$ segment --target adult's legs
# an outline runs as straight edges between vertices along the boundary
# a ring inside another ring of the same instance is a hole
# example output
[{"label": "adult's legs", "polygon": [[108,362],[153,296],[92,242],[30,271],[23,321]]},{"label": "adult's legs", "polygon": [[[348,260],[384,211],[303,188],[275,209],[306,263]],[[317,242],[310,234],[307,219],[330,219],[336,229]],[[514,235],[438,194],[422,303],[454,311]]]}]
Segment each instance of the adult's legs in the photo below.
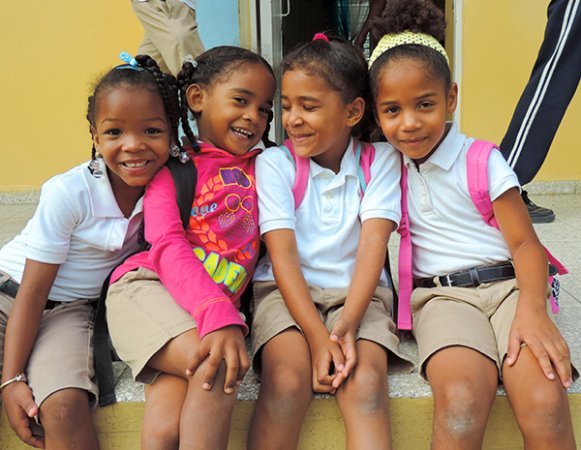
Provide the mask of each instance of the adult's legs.
[{"label": "adult's legs", "polygon": [[358,362],[353,371],[335,393],[345,422],[347,439],[347,449],[384,449],[388,450],[392,448],[389,415],[389,405],[387,375],[387,353],[385,349],[374,342],[363,340],[357,340]]},{"label": "adult's legs", "polygon": [[526,347],[521,350],[517,361],[513,367],[503,366],[503,380],[507,395],[524,438],[525,447],[527,450],[552,448],[566,450],[576,448],[572,422],[566,390],[562,386],[559,379],[551,381],[544,376],[535,357],[530,349]]},{"label": "adult's legs", "polygon": [[[547,155],[555,135],[567,108],[579,84],[581,67],[581,0],[552,0],[549,5],[547,23],[543,40],[529,80],[518,102],[504,138],[500,146],[503,154],[518,176],[520,183],[524,185],[531,181],[538,172]],[[538,222],[551,222],[554,218],[552,211],[538,207],[529,201],[526,192],[523,197],[533,218]]]},{"label": "adult's legs", "polygon": [[284,331],[273,338],[263,346],[261,353],[261,388],[258,400],[255,407],[248,434],[248,448],[252,450],[293,450],[297,448],[302,424],[312,398],[312,374],[309,348],[303,336],[295,327]]},{"label": "adult's legs", "polygon": [[432,388],[434,399],[434,411],[432,441],[432,449],[461,450],[481,449],[487,422],[495,398],[498,379],[498,371],[494,362],[482,354],[472,349],[465,347],[454,346],[442,349],[433,355],[428,361],[426,367],[426,374]]}]

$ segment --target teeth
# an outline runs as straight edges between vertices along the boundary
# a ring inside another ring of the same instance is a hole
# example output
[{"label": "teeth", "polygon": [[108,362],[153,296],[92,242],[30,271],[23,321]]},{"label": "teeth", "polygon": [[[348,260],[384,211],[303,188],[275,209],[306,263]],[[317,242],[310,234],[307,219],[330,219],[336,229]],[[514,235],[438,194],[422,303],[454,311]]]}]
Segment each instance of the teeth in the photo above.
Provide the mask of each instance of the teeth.
[{"label": "teeth", "polygon": [[254,134],[246,130],[239,128],[233,128],[233,132],[234,131],[247,137],[252,137],[253,135]]},{"label": "teeth", "polygon": [[131,168],[135,168],[144,167],[147,163],[147,161],[141,161],[139,162],[125,162],[123,163],[126,167]]}]

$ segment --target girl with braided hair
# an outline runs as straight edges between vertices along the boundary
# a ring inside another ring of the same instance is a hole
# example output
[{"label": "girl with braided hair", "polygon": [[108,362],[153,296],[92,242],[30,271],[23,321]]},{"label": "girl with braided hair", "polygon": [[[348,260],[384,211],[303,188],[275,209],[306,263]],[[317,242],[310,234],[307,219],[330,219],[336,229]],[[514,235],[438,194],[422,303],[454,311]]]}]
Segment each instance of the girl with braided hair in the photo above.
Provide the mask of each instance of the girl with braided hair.
[{"label": "girl with braided hair", "polygon": [[[252,277],[259,251],[258,215],[254,172],[255,158],[262,148],[272,113],[275,79],[272,69],[263,58],[243,48],[223,46],[207,50],[195,60],[187,58],[178,77],[180,91],[182,127],[192,147],[186,149],[191,162],[182,167],[190,167],[190,178],[198,176],[188,201],[181,202],[183,192],[174,171],[163,167],[146,188],[144,200],[145,239],[150,245],[149,249],[130,258],[112,274],[107,300],[107,319],[112,341],[120,357],[129,365],[136,380],[145,383],[146,406],[142,431],[142,448],[223,449],[227,447],[232,413],[238,388],[250,364],[243,339],[248,329],[239,312],[240,296]],[[199,135],[195,136],[188,123],[189,111],[194,115]]]},{"label": "girl with braided hair", "polygon": [[162,74],[155,62],[149,56],[139,56],[111,70],[100,79],[89,99],[87,116],[93,141],[92,159],[89,164],[85,163],[52,178],[43,185],[37,210],[22,232],[0,250],[0,357],[2,378],[1,391],[9,423],[21,440],[34,447],[95,449],[99,447],[90,412],[98,393],[94,378],[92,347],[94,305],[107,274],[127,256],[139,248],[138,237],[142,219],[142,197],[145,186],[168,159],[171,145],[177,141],[177,127],[179,114],[176,80],[170,75]]}]

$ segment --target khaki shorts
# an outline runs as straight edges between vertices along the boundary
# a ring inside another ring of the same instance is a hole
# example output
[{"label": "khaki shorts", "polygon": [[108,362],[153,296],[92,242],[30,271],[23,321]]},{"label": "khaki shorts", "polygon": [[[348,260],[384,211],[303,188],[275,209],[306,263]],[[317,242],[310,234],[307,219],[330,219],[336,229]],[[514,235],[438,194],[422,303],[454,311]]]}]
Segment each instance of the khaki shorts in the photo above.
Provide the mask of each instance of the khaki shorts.
[{"label": "khaki shorts", "polygon": [[143,268],[129,272],[109,287],[106,303],[107,319],[110,336],[119,357],[129,366],[136,381],[151,384],[160,373],[147,365],[148,361],[171,340],[181,334],[196,327],[196,322],[189,313],[180,307],[160,281],[157,275],[153,272]]},{"label": "khaki shorts", "polygon": [[[92,407],[97,405],[98,389],[94,379],[93,348],[93,326],[94,310],[90,300],[84,299],[74,301],[61,304],[52,309],[44,311],[37,336],[26,368],[26,375],[36,403],[39,407],[50,395],[60,390],[72,388],[86,390],[90,395],[90,403]],[[3,352],[6,324],[13,305],[14,298],[0,292],[0,376],[2,371]]]},{"label": "khaki shorts", "polygon": [[474,349],[494,361],[502,378],[502,364],[507,353],[509,333],[515,315],[519,292],[516,279],[510,280],[486,283],[474,288],[448,287],[417,288],[412,292],[411,305],[413,317],[413,330],[418,346],[420,372],[425,379],[425,363],[436,352],[446,347],[455,346],[462,346]]},{"label": "khaki shorts", "polygon": [[[286,329],[293,327],[300,329],[288,310],[275,282],[254,282],[253,294],[252,351],[255,372],[260,373],[260,362],[258,357],[261,347],[271,339]],[[357,339],[365,339],[376,343],[383,347],[396,356],[408,372],[413,366],[409,359],[399,352],[399,340],[395,333],[396,327],[390,315],[390,310],[392,299],[391,290],[378,286],[358,330]],[[308,287],[312,298],[327,329],[331,330],[333,326],[343,311],[348,289],[344,288],[331,288],[325,289],[309,285]]]}]

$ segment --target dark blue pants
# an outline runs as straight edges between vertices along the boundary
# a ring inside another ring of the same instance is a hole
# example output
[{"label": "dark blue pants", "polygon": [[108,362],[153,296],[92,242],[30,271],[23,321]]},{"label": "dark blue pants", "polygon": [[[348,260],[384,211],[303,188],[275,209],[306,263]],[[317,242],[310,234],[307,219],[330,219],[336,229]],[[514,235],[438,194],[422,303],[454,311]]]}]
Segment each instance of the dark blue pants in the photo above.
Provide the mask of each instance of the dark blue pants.
[{"label": "dark blue pants", "polygon": [[581,75],[581,0],[552,0],[549,5],[547,23],[544,38],[529,80],[519,100],[505,136],[502,141],[500,147],[504,156],[516,173],[522,186],[531,181],[539,170],[547,155],[555,135],[567,108],[578,86]]}]

